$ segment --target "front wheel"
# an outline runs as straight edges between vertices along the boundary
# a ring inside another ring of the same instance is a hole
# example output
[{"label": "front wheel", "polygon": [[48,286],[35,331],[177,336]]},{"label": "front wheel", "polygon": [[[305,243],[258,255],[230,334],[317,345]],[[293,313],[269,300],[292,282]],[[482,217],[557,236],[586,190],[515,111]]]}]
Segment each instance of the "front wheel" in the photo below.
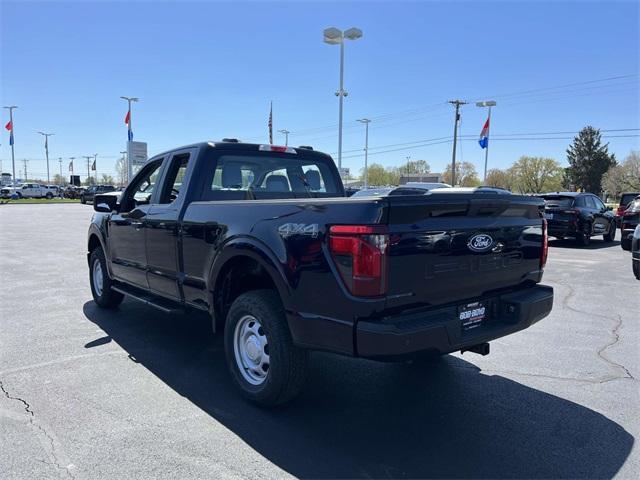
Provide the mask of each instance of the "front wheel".
[{"label": "front wheel", "polygon": [[630,251],[632,246],[632,239],[630,238],[624,238],[624,236],[621,240],[621,247],[623,250]]},{"label": "front wheel", "polygon": [[603,238],[605,242],[611,242],[615,240],[616,230],[616,225],[614,221],[610,222],[609,231],[603,235]]},{"label": "front wheel", "polygon": [[92,295],[95,302],[99,307],[109,309],[115,308],[123,301],[124,295],[111,289],[112,281],[108,275],[106,265],[106,259],[102,248],[98,247],[91,252],[90,259],[90,283]]},{"label": "front wheel", "polygon": [[257,290],[242,294],[233,303],[228,313],[225,328],[224,339],[226,358],[232,379],[246,399],[263,406],[272,406],[283,403],[295,397],[301,390],[305,382],[308,359],[307,351],[293,345],[281,302],[276,292],[269,290]]},{"label": "front wheel", "polygon": [[53,194],[50,192],[49,191],[46,195],[46,197],[49,201],[50,200],[53,198]]},{"label": "front wheel", "polygon": [[80,200],[81,204],[86,204],[86,202],[84,196],[83,196],[79,198],[81,199]]}]

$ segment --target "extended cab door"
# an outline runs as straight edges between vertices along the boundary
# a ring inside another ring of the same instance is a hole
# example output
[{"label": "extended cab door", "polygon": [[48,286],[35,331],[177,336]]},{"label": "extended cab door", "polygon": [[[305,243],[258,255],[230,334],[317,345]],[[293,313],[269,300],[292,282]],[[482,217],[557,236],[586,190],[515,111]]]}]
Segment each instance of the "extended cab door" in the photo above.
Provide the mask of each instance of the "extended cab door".
[{"label": "extended cab door", "polygon": [[149,289],[155,293],[176,300],[182,300],[183,296],[181,288],[180,267],[180,218],[182,209],[185,205],[189,176],[195,157],[197,149],[188,149],[173,152],[166,165],[158,195],[152,205],[146,220],[147,224],[146,237],[147,261],[148,265],[147,278]]},{"label": "extended cab door", "polygon": [[109,255],[113,274],[116,279],[147,290],[148,286],[146,271],[147,263],[145,241],[146,222],[157,182],[160,174],[163,158],[149,161],[138,173],[122,195],[119,211],[111,215],[108,225],[108,233]]}]

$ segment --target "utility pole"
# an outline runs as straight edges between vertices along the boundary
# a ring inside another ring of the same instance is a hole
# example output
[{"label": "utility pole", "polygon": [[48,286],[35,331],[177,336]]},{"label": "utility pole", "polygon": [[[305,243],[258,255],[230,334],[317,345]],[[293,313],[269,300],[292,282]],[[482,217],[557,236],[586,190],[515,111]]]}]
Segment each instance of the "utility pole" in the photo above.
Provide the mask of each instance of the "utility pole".
[{"label": "utility pole", "polygon": [[59,181],[61,187],[63,184],[62,164],[62,157],[59,157],[59,162],[60,176]]},{"label": "utility pole", "polygon": [[364,177],[364,189],[368,188],[368,134],[369,124],[372,120],[365,118],[361,119],[356,120],[365,125],[365,156]]},{"label": "utility pole", "polygon": [[91,156],[83,156],[87,161],[87,183],[88,187],[90,185],[89,180],[91,175],[90,174],[90,162],[91,158],[94,158]]},{"label": "utility pole", "polygon": [[45,149],[47,168],[47,184],[50,184],[49,160],[48,139],[49,136],[56,135],[53,133],[46,133],[39,131],[41,132],[37,132],[45,137]]},{"label": "utility pole", "polygon": [[285,146],[288,146],[288,136],[291,132],[285,129],[280,129],[282,130],[278,130],[278,132],[284,134],[285,136]]},{"label": "utility pole", "polygon": [[5,106],[2,108],[8,109],[10,114],[10,141],[12,161],[12,181],[14,188],[16,185],[15,163],[14,144],[14,127],[12,113],[14,109],[19,108],[16,106]]},{"label": "utility pole", "polygon": [[460,118],[459,110],[461,105],[465,105],[467,102],[460,100],[452,100],[447,102],[455,106],[454,136],[453,141],[452,164],[452,170],[451,179],[452,187],[455,187],[456,165],[456,157],[457,135],[457,131]]},{"label": "utility pole", "polygon": [[23,159],[24,171],[24,180],[26,183],[27,179],[27,167],[28,159]]},{"label": "utility pole", "polygon": [[[126,168],[128,161],[126,157],[127,153],[127,151],[121,151],[123,164],[123,170],[124,168],[126,173]],[[120,174],[120,178],[118,179],[121,187],[125,185],[126,180],[124,172]]]}]

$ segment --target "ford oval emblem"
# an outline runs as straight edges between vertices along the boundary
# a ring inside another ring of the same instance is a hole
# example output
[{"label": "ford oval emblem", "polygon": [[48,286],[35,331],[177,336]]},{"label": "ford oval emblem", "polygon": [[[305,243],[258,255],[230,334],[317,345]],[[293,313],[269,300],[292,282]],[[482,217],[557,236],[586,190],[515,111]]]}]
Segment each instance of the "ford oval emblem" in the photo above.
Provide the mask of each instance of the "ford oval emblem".
[{"label": "ford oval emblem", "polygon": [[471,237],[467,245],[469,249],[475,252],[485,252],[489,250],[492,246],[494,242],[492,237],[486,234],[478,234]]}]

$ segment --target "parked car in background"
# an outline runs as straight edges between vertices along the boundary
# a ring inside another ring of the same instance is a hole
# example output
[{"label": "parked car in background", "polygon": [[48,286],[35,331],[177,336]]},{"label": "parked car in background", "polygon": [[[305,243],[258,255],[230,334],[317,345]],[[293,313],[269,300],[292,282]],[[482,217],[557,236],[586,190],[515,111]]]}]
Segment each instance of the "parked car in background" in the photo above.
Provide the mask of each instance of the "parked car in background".
[{"label": "parked car in background", "polygon": [[57,185],[46,185],[45,187],[50,191],[53,193],[54,197],[62,197],[62,187]]},{"label": "parked car in background", "polygon": [[67,198],[72,199],[76,199],[80,198],[80,197],[85,190],[83,187],[79,187],[72,185],[68,185],[65,189],[63,193],[64,197]]},{"label": "parked car in background", "polygon": [[631,250],[633,234],[636,228],[640,223],[640,194],[628,203],[620,220],[621,236],[622,234],[621,243],[622,250]]},{"label": "parked car in background", "polygon": [[426,190],[431,190],[439,188],[452,188],[451,185],[444,183],[416,182],[407,182],[404,186],[408,188],[418,188]]},{"label": "parked car in background", "polygon": [[636,278],[636,279],[640,280],[640,224],[635,229],[632,239],[632,248],[631,246],[632,254],[632,269]]},{"label": "parked car in background", "polygon": [[107,193],[117,190],[113,185],[94,185],[87,188],[84,192],[80,194],[80,200],[82,204],[93,203],[94,196],[97,194]]},{"label": "parked car in background", "polygon": [[620,226],[622,217],[624,214],[624,212],[628,206],[636,197],[640,196],[640,192],[627,192],[622,194],[615,214],[616,218],[617,225]]},{"label": "parked car in background", "polygon": [[548,224],[548,234],[559,239],[573,237],[580,246],[588,246],[592,236],[603,235],[604,241],[609,242],[614,241],[616,230],[615,216],[610,207],[606,207],[602,201],[597,196],[590,193],[572,192],[557,192],[538,195],[544,200],[544,214]]},{"label": "parked car in background", "polygon": [[57,194],[56,190],[52,189],[48,186],[35,183],[24,183],[22,187],[16,190],[16,192],[19,198],[44,198],[51,199]]},{"label": "parked car in background", "polygon": [[356,192],[351,196],[356,197],[386,196],[406,195],[424,195],[428,191],[420,188],[410,188],[402,186],[398,187],[387,187],[369,188],[360,190]]}]

